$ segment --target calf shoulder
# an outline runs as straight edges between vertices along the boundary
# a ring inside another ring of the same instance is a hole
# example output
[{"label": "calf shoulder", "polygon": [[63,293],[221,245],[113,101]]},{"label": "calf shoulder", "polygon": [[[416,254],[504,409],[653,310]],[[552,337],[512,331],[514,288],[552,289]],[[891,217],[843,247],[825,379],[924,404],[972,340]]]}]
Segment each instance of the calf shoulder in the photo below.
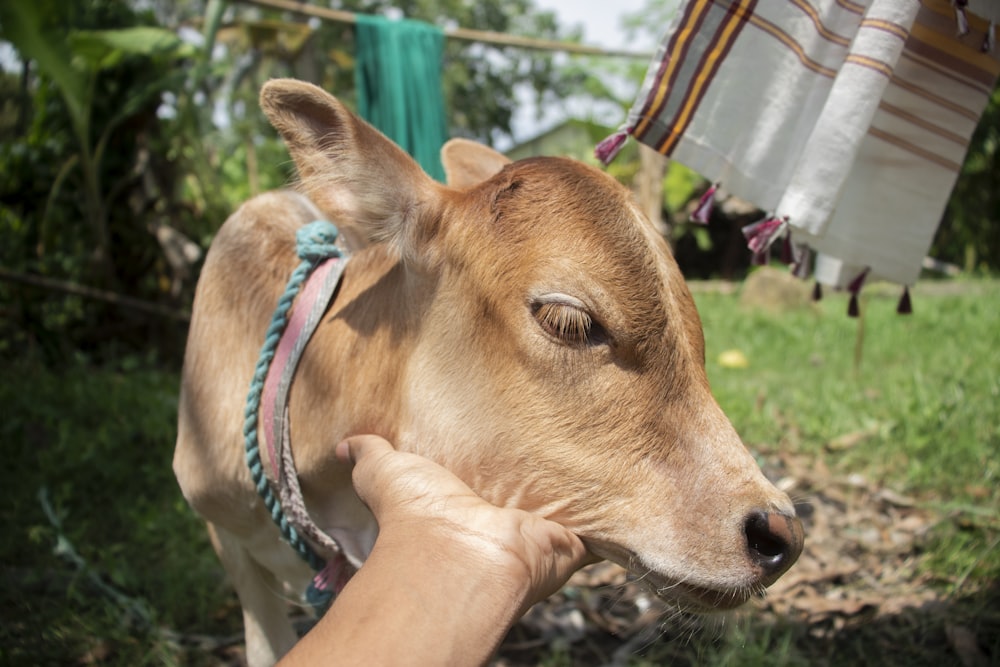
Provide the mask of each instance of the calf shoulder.
[{"label": "calf shoulder", "polygon": [[249,529],[254,513],[245,510],[259,503],[245,463],[242,430],[245,398],[273,308],[298,260],[294,249],[295,229],[322,215],[308,199],[294,192],[284,191],[263,194],[242,205],[221,227],[207,255],[196,292],[181,382],[177,439],[173,467],[185,498],[199,514],[238,533]]}]

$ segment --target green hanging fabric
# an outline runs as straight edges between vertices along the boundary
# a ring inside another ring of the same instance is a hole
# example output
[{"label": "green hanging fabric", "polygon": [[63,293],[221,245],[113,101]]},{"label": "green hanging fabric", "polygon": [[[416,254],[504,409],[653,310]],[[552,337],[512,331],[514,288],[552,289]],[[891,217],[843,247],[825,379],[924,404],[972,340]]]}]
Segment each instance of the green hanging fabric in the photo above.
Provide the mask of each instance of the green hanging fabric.
[{"label": "green hanging fabric", "polygon": [[426,23],[412,20],[393,20],[371,15],[358,15],[356,27],[356,57],[355,76],[360,114],[412,156],[431,177],[444,181],[444,172],[440,159],[440,150],[447,138],[441,71],[445,36],[442,30]]}]

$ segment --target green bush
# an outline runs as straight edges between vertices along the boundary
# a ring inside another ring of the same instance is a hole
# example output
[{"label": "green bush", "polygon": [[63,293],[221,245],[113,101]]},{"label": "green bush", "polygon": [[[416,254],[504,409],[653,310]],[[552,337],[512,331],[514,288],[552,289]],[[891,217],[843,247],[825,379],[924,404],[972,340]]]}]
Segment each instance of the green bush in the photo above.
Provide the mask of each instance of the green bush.
[{"label": "green bush", "polygon": [[[7,461],[0,476],[8,500],[0,506],[4,537],[0,552],[4,581],[0,619],[0,662],[7,664],[71,664],[90,654],[119,665],[181,663],[184,653],[163,630],[231,634],[239,632],[239,614],[218,616],[218,611],[232,606],[232,595],[209,545],[203,524],[183,502],[171,470],[179,383],[176,374],[152,369],[134,361],[103,369],[76,362],[61,370],[49,370],[33,360],[5,364],[0,392],[6,415],[0,426]],[[55,516],[46,516],[46,504]]]}]

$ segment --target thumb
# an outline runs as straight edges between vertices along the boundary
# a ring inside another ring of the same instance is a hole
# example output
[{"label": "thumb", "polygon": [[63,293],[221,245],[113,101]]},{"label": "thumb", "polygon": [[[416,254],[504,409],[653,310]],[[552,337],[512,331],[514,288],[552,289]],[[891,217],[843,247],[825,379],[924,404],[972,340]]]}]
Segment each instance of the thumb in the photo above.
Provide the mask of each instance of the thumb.
[{"label": "thumb", "polygon": [[391,444],[381,436],[370,435],[358,435],[349,437],[338,444],[336,448],[336,456],[341,462],[357,464],[360,459],[381,453],[383,455],[389,451],[395,451]]},{"label": "thumb", "polygon": [[346,463],[353,463],[352,480],[355,490],[363,502],[378,516],[380,508],[380,499],[385,493],[387,486],[391,484],[394,476],[390,470],[393,466],[386,460],[397,454],[391,443],[378,435],[356,435],[348,438],[337,445],[336,455],[339,460]]}]

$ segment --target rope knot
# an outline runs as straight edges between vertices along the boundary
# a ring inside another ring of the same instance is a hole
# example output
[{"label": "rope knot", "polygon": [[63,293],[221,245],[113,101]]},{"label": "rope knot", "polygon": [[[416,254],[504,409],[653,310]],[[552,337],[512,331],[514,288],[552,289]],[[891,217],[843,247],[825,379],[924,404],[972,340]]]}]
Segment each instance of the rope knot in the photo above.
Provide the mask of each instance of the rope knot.
[{"label": "rope knot", "polygon": [[313,221],[296,231],[296,244],[298,256],[304,261],[315,263],[333,257],[341,256],[341,250],[335,245],[339,232],[335,225],[325,220]]}]

